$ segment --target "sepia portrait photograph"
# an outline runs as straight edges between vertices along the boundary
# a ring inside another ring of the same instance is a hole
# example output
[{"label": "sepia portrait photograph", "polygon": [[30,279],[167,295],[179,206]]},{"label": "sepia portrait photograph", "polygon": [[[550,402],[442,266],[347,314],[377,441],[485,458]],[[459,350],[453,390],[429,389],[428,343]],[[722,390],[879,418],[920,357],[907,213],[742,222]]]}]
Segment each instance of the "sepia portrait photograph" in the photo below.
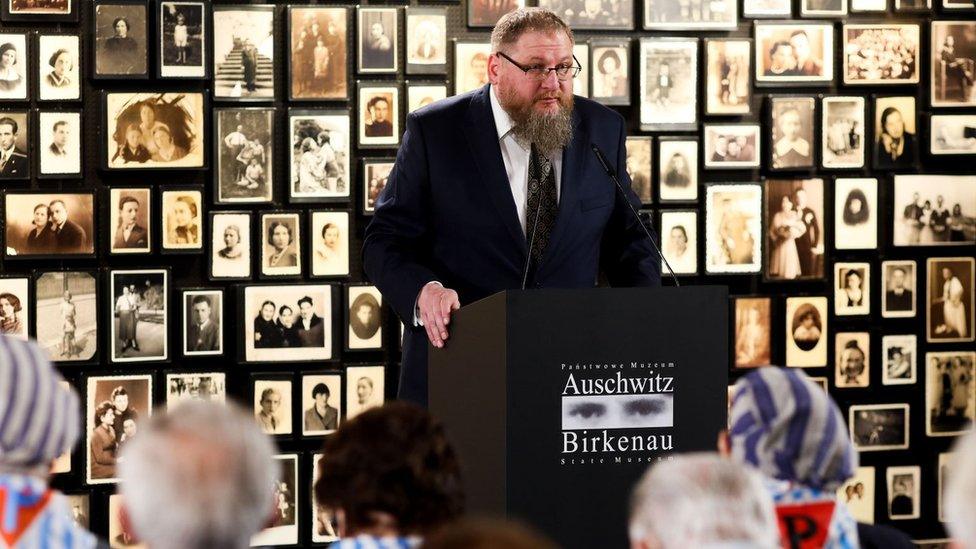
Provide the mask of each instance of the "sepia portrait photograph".
[{"label": "sepia portrait photograph", "polygon": [[56,177],[60,178],[80,176],[82,171],[82,113],[78,111],[74,112],[60,111],[53,112],[41,110],[38,114],[38,150],[38,177]]},{"label": "sepia portrait photograph", "polygon": [[28,336],[28,328],[30,324],[30,313],[29,279],[17,277],[0,277],[0,334],[26,340]]},{"label": "sepia portrait photograph", "polygon": [[98,343],[98,310],[97,279],[93,273],[81,271],[43,272],[36,277],[33,308],[36,325],[36,341],[54,362],[82,362],[92,360],[96,355]]},{"label": "sepia portrait photograph", "polygon": [[778,17],[790,17],[792,10],[791,0],[743,0],[743,16],[751,18]]},{"label": "sepia portrait photograph", "polygon": [[930,99],[932,107],[969,107],[976,106],[976,88],[973,83],[976,76],[976,24],[972,21],[932,21],[930,33],[931,37],[931,47],[928,53],[931,68],[930,83]]},{"label": "sepia portrait photograph", "polygon": [[866,315],[870,314],[871,293],[870,273],[871,269],[870,264],[865,262],[835,262],[833,267],[834,283],[834,316],[847,316]]},{"label": "sepia portrait photograph", "polygon": [[974,257],[927,258],[927,299],[926,303],[927,317],[927,342],[934,343],[970,342],[974,341],[974,284]]},{"label": "sepia portrait photograph", "polygon": [[625,141],[626,155],[625,166],[627,173],[631,180],[631,188],[644,205],[653,203],[652,182],[652,154],[653,138],[649,136],[627,136]]},{"label": "sepia portrait photograph", "polygon": [[920,515],[921,502],[920,489],[920,466],[899,466],[897,467],[887,467],[886,472],[887,498],[888,508],[888,518],[895,520],[918,519]]},{"label": "sepia portrait photograph", "polygon": [[971,192],[976,184],[976,176],[919,175],[896,175],[894,179],[892,240],[895,246],[938,246],[971,245],[976,243],[976,193]]},{"label": "sepia portrait photograph", "polygon": [[765,194],[768,260],[765,274],[768,280],[818,279],[824,277],[825,251],[824,221],[825,217],[824,197],[825,189],[823,179],[815,178],[796,180],[766,180],[766,190]]},{"label": "sepia portrait photograph", "polygon": [[103,131],[105,147],[104,161],[106,169],[184,168],[204,168],[206,159],[204,152],[205,137],[204,130],[205,94],[198,92],[161,92],[157,93],[104,93],[105,114]]},{"label": "sepia portrait photograph", "polygon": [[917,383],[917,364],[918,356],[916,335],[912,334],[905,335],[886,335],[882,337],[882,358],[885,362],[882,371],[882,384],[887,385],[904,385]]},{"label": "sepia portrait photograph", "polygon": [[109,193],[110,199],[110,252],[116,254],[150,253],[152,238],[150,233],[152,216],[151,207],[151,188],[112,188]]},{"label": "sepia portrait photograph", "polygon": [[210,243],[211,254],[210,275],[211,279],[249,279],[251,275],[251,226],[252,214],[248,212],[211,212],[210,223],[211,234]]},{"label": "sepia portrait photograph", "polygon": [[447,12],[445,8],[409,7],[406,11],[406,61],[408,74],[445,74],[447,65]]},{"label": "sepia portrait photograph", "polygon": [[209,401],[222,403],[226,402],[226,374],[218,372],[207,372],[205,373],[183,373],[166,375],[167,392],[166,397],[166,405],[168,411],[183,403],[191,401]]},{"label": "sepia portrait photograph", "polygon": [[916,315],[917,284],[918,276],[915,260],[889,260],[882,262],[882,276],[881,287],[883,292],[882,305],[882,318],[910,318]]},{"label": "sepia portrait photograph", "polygon": [[698,40],[694,38],[641,38],[640,42],[639,75],[640,124],[642,129],[648,130],[659,129],[693,128],[697,122],[698,84]]},{"label": "sepia portrait photograph", "polygon": [[974,375],[974,364],[976,353],[969,351],[955,351],[951,352],[930,352],[925,354],[926,393],[926,436],[952,436],[962,434],[974,429],[973,421],[976,417],[976,395]]},{"label": "sepia portrait photograph", "polygon": [[756,124],[705,124],[703,128],[704,138],[704,169],[735,169],[758,168],[761,161],[760,148],[761,144],[760,125]]},{"label": "sepia portrait photograph", "polygon": [[771,364],[771,332],[772,328],[771,315],[771,297],[743,297],[733,299],[734,305],[735,322],[734,333],[734,368],[752,368]]},{"label": "sepia portrait photograph", "polygon": [[280,470],[278,479],[274,481],[274,495],[273,514],[268,525],[260,532],[251,537],[251,547],[264,546],[293,545],[298,544],[299,522],[297,506],[299,500],[298,481],[298,454],[281,454],[274,457]]},{"label": "sepia portrait photograph", "polygon": [[869,84],[873,85],[914,84],[919,83],[920,65],[920,26],[916,24],[847,24],[843,25],[844,85]]},{"label": "sepia portrait photograph", "polygon": [[289,97],[294,100],[342,100],[348,98],[348,71],[347,42],[348,9],[344,7],[306,6],[289,6],[288,13],[290,49],[289,58]]},{"label": "sepia portrait photograph", "polygon": [[73,22],[77,21],[80,8],[80,0],[3,0],[2,5],[3,21]]},{"label": "sepia portrait photograph", "polygon": [[693,138],[678,138],[658,137],[658,167],[659,197],[662,202],[685,202],[698,200],[698,140]]},{"label": "sepia portrait photograph", "polygon": [[785,327],[786,331],[786,367],[819,367],[827,365],[828,331],[828,299],[824,297],[809,296],[811,297],[787,297],[786,302]]},{"label": "sepia portrait photograph", "polygon": [[591,44],[592,49],[590,98],[608,105],[630,105],[630,41],[615,41],[613,42],[595,42]]},{"label": "sepia portrait photograph", "polygon": [[932,155],[971,155],[976,154],[976,115],[931,114],[930,119],[930,133],[929,150]]},{"label": "sepia portrait photograph", "polygon": [[477,42],[456,40],[454,44],[454,96],[478,89],[488,84],[488,57],[491,52],[491,45],[487,42]]},{"label": "sepia portrait photograph", "polygon": [[385,367],[381,365],[371,366],[347,366],[346,370],[347,420],[351,419],[357,415],[371,408],[382,406],[385,401]]},{"label": "sepia portrait photograph", "polygon": [[265,276],[296,276],[302,273],[302,255],[300,218],[299,213],[277,212],[261,214],[261,233],[263,242],[261,248],[261,274]]},{"label": "sepia portrait photograph", "polygon": [[[667,261],[674,273],[678,275],[689,275],[698,274],[698,237],[697,230],[698,214],[696,210],[668,210],[660,212],[660,222],[662,243],[663,259]],[[662,272],[667,272],[667,268],[662,261]]]},{"label": "sepia portrait photograph", "polygon": [[94,27],[93,31],[94,57],[94,78],[109,78],[113,79],[126,78],[148,78],[148,9],[145,2],[129,0],[94,1]]},{"label": "sepia portrait photograph", "polygon": [[302,400],[301,405],[303,421],[302,436],[316,436],[330,434],[337,429],[342,417],[342,377],[340,373],[332,374],[313,374],[303,375],[301,381]]},{"label": "sepia portrait photograph", "polygon": [[727,185],[706,185],[705,224],[705,273],[759,273],[762,266],[762,187],[757,184],[731,184]]},{"label": "sepia portrait photograph", "polygon": [[900,450],[909,448],[909,419],[910,413],[908,404],[875,404],[871,405],[850,405],[848,419],[848,425],[852,441],[856,450],[861,452],[870,451]]},{"label": "sepia portrait photograph", "polygon": [[311,272],[312,276],[332,277],[337,276],[348,276],[350,272],[349,262],[350,222],[350,212],[330,211],[312,211],[311,216],[310,241],[311,259]]},{"label": "sepia portrait photograph", "polygon": [[329,284],[308,284],[304,285],[278,285],[246,286],[243,291],[243,305],[240,310],[244,327],[244,359],[248,362],[310,361],[331,359],[336,348],[333,343],[332,288]]},{"label": "sepia portrait photograph", "polygon": [[207,25],[207,2],[199,1],[160,1],[157,15],[158,59],[157,74],[163,78],[205,78],[207,74],[206,52],[211,33]]},{"label": "sepia portrait photograph", "polygon": [[755,80],[757,86],[800,85],[830,84],[833,80],[833,26],[829,23],[779,23],[755,22]]},{"label": "sepia portrait photograph", "polygon": [[[311,539],[313,543],[327,543],[339,540],[338,530],[339,531],[338,521],[335,512],[319,504],[314,497],[311,498],[312,512],[312,528]],[[321,453],[312,453],[313,467],[312,484],[318,481],[321,475],[321,463],[325,456]]]},{"label": "sepia portrait photograph", "polygon": [[875,143],[874,150],[875,168],[879,170],[909,170],[917,165],[919,155],[915,96],[902,96],[900,97],[875,97],[874,108],[875,121],[874,126]]},{"label": "sepia portrait photograph", "polygon": [[0,180],[17,180],[28,179],[31,174],[30,141],[33,125],[29,119],[28,111],[0,111]]},{"label": "sepia portrait photograph", "polygon": [[289,435],[293,433],[292,422],[292,380],[280,376],[276,378],[259,378],[253,380],[253,408],[257,422],[263,432],[270,435]]},{"label": "sepia portrait photograph", "polygon": [[68,193],[48,194],[8,192],[5,197],[5,229],[6,257],[20,256],[94,256],[94,220],[95,212],[94,195],[90,193]]},{"label": "sepia portrait photograph", "polygon": [[86,530],[90,528],[90,501],[88,493],[76,494],[65,493],[65,496],[71,516],[73,522]]},{"label": "sepia portrait photograph", "polygon": [[399,12],[397,7],[368,7],[358,6],[357,11],[357,23],[359,40],[357,51],[357,71],[362,74],[379,73],[394,73],[398,71],[399,49],[398,24]]},{"label": "sepia portrait photograph", "polygon": [[188,356],[219,355],[223,353],[223,334],[222,330],[223,314],[223,290],[199,289],[201,290],[182,290],[183,318],[183,355]]},{"label": "sepia portrait photograph", "polygon": [[750,86],[751,70],[751,41],[746,39],[707,39],[705,64],[707,69],[705,88],[706,100],[705,113],[709,115],[748,114],[751,110],[752,95]]},{"label": "sepia portrait photograph", "polygon": [[216,187],[215,200],[219,203],[240,203],[271,202],[273,195],[274,139],[274,108],[225,108],[215,109],[215,183]]},{"label": "sepia portrait photograph", "polygon": [[[634,0],[538,0],[539,7],[549,9],[558,15],[569,26],[574,29],[587,30],[629,30],[634,28]],[[512,3],[517,3],[521,6],[525,4],[524,0],[506,0]],[[479,2],[490,4],[490,0],[475,0],[475,4]]]},{"label": "sepia portrait photograph", "polygon": [[364,159],[362,166],[363,182],[362,186],[363,192],[363,209],[362,213],[367,216],[372,215],[374,211],[381,194],[385,188],[391,172],[394,166],[395,158]]},{"label": "sepia portrait photograph", "polygon": [[382,350],[382,297],[378,289],[374,286],[364,286],[352,285],[346,287],[347,293],[348,315],[347,350]]},{"label": "sepia portrait photograph", "polygon": [[862,466],[855,469],[854,476],[847,480],[837,491],[837,499],[845,504],[852,517],[860,523],[873,524],[875,513],[874,509],[875,497],[875,468]]},{"label": "sepia portrait photograph", "polygon": [[677,2],[673,0],[645,0],[643,12],[643,28],[649,30],[730,30],[735,29],[738,22],[738,2],[734,0],[687,0],[683,2]]},{"label": "sepia portrait photograph", "polygon": [[357,121],[358,133],[358,142],[360,146],[375,146],[386,147],[398,145],[400,140],[400,88],[396,85],[362,85],[358,90],[359,104],[359,109]]},{"label": "sepia portrait photograph", "polygon": [[0,101],[7,100],[28,100],[28,94],[30,77],[26,33],[0,33]]},{"label": "sepia portrait photograph", "polygon": [[870,383],[870,332],[838,332],[835,336],[834,353],[835,361],[835,386],[839,388],[859,388],[868,387]]},{"label": "sepia portrait photograph", "polygon": [[430,85],[424,84],[408,84],[406,89],[407,97],[407,112],[408,114],[428,105],[445,98],[448,96],[447,86],[443,84],[434,84]]},{"label": "sepia portrait photograph", "polygon": [[852,97],[824,97],[822,101],[821,123],[821,162],[823,167],[829,169],[862,168],[865,162],[866,138],[865,101],[863,97],[850,96]]},{"label": "sepia portrait photograph", "polygon": [[[289,197],[294,200],[325,202],[348,200],[351,192],[350,185],[351,176],[350,159],[350,117],[347,110],[290,110],[289,115],[289,127],[291,148]],[[390,115],[389,102],[378,101],[374,104],[384,117]]]},{"label": "sepia portrait photograph", "polygon": [[165,190],[161,191],[162,215],[162,250],[177,251],[195,251],[203,249],[203,236],[202,232],[203,214],[203,194],[200,189],[189,189]]},{"label": "sepia portrait photograph", "polygon": [[839,250],[862,249],[878,249],[878,218],[879,214],[878,189],[878,181],[874,178],[837,178],[834,182],[834,249]]},{"label": "sepia portrait photograph", "polygon": [[815,101],[813,97],[794,97],[783,96],[769,98],[770,105],[771,157],[770,165],[772,170],[809,170],[815,166],[814,155],[814,123]]},{"label": "sepia portrait photograph", "polygon": [[87,424],[87,473],[86,480],[88,484],[100,484],[118,482],[117,467],[119,455],[127,443],[138,436],[139,425],[153,414],[152,375],[128,375],[124,376],[88,377],[87,382],[86,412]]},{"label": "sepia portrait photograph", "polygon": [[260,101],[273,99],[275,95],[275,81],[274,72],[276,63],[274,51],[275,6],[253,5],[214,5],[213,10],[213,26],[220,30],[214,34],[213,47],[214,86],[213,95],[216,100]]},{"label": "sepia portrait photograph", "polygon": [[81,99],[81,38],[77,35],[47,34],[40,34],[38,38],[37,54],[35,64],[37,75],[39,101],[75,101]]},{"label": "sepia portrait photograph", "polygon": [[160,361],[168,359],[168,305],[169,301],[168,272],[163,269],[148,269],[144,270],[116,270],[110,271],[109,305],[112,312],[111,332],[112,362]]},{"label": "sepia portrait photograph", "polygon": [[847,15],[847,0],[801,0],[800,5],[800,13],[801,17],[841,17]]}]

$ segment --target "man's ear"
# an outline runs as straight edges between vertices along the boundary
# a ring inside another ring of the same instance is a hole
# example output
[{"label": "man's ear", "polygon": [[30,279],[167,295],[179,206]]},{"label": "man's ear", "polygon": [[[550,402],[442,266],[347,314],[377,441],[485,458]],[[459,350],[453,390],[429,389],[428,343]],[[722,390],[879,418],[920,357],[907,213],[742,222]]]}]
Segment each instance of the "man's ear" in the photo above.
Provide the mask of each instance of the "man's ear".
[{"label": "man's ear", "polygon": [[487,73],[489,81],[492,85],[497,85],[499,78],[500,62],[501,60],[497,53],[491,53],[488,57]]}]

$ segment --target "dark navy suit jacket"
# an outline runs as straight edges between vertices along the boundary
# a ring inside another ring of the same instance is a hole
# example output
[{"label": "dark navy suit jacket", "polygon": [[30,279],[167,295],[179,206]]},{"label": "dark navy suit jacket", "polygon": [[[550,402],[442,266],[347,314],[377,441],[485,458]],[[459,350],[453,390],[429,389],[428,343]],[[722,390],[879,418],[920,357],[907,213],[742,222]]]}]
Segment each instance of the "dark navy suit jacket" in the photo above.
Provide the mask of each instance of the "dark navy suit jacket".
[{"label": "dark navy suit jacket", "polygon": [[[409,115],[401,146],[386,186],[376,204],[374,218],[366,230],[363,249],[365,271],[406,325],[398,397],[423,404],[427,401],[427,335],[422,327],[413,327],[413,312],[420,290],[433,279],[457,291],[462,306],[503,290],[520,288],[527,249],[502,157],[490,101],[488,85],[478,90],[429,105]],[[573,141],[564,149],[558,217],[547,249],[528,286],[536,288],[585,288],[595,286],[600,269],[613,286],[660,286],[660,261],[622,198],[592,152],[591,143],[597,144],[614,165],[633,205],[640,206],[625,169],[625,121],[619,114],[589,99],[575,97]]]}]

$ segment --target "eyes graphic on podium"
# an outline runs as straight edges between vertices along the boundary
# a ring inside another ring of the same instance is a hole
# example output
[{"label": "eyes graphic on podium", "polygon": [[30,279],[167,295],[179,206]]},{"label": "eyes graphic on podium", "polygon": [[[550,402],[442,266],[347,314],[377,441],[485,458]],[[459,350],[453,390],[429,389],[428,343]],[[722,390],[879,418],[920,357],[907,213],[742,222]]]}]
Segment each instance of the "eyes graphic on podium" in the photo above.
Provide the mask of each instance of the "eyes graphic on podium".
[{"label": "eyes graphic on podium", "polygon": [[628,428],[669,427],[673,425],[673,396],[669,394],[646,394],[638,395],[569,396],[562,398],[562,429]]}]

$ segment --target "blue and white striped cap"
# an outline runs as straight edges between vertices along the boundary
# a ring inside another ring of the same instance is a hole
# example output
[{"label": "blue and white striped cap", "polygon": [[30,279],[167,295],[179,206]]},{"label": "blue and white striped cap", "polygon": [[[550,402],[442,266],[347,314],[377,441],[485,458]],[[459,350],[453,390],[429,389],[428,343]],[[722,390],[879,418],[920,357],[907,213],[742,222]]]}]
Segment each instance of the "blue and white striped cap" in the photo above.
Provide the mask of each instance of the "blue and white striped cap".
[{"label": "blue and white striped cap", "polygon": [[40,348],[33,342],[0,335],[0,463],[9,467],[31,467],[48,463],[57,457],[72,449],[80,434],[79,398],[73,389],[62,387],[63,379]]}]

